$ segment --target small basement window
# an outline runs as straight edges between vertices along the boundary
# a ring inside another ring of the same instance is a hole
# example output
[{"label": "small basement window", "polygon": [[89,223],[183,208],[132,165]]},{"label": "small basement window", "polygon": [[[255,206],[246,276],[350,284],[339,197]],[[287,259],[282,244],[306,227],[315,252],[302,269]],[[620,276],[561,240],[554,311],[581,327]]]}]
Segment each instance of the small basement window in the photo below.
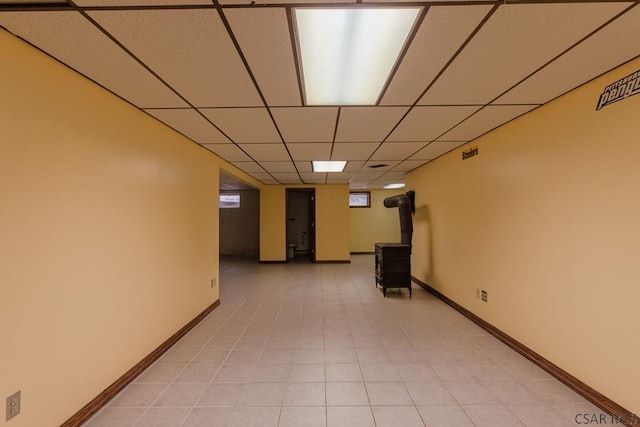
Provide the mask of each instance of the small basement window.
[{"label": "small basement window", "polygon": [[356,208],[370,208],[370,191],[361,191],[359,192],[350,192],[349,197],[349,206]]},{"label": "small basement window", "polygon": [[226,193],[224,194],[220,194],[219,199],[219,208],[240,208],[240,193]]}]

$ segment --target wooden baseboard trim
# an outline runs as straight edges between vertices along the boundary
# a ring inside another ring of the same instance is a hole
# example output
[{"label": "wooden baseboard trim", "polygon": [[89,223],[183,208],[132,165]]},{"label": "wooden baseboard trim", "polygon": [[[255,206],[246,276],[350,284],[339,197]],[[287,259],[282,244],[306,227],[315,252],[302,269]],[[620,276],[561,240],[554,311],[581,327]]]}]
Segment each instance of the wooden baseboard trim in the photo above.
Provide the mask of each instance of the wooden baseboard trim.
[{"label": "wooden baseboard trim", "polygon": [[285,260],[284,260],[260,260],[259,263],[262,264],[285,264],[289,262]]},{"label": "wooden baseboard trim", "polygon": [[373,251],[369,252],[350,252],[351,255],[373,255],[376,253]]},{"label": "wooden baseboard trim", "polygon": [[315,263],[318,264],[349,264],[352,262],[349,260],[316,260]]},{"label": "wooden baseboard trim", "polygon": [[150,366],[209,314],[220,305],[220,300],[218,299],[177,332],[169,338],[153,351],[87,404],[61,425],[61,427],[76,427],[81,425],[95,414],[139,375]]},{"label": "wooden baseboard trim", "polygon": [[618,419],[620,424],[627,426],[638,426],[637,422],[638,416],[629,411],[581,381],[524,345],[449,298],[434,288],[412,276],[412,280],[417,284],[456,310],[492,335],[554,377],[593,404],[608,414]]}]

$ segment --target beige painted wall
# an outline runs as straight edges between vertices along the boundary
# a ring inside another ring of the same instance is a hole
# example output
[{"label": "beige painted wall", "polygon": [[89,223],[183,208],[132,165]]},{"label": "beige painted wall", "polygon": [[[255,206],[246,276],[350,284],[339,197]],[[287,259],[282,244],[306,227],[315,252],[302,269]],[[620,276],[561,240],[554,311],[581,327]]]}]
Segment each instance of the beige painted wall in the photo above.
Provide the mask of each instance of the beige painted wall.
[{"label": "beige painted wall", "polygon": [[349,208],[350,220],[350,252],[373,252],[375,243],[378,242],[400,242],[400,228],[398,208],[388,208],[384,207],[383,202],[385,198],[405,193],[405,189],[397,189],[393,190],[372,190],[370,193],[370,208]]},{"label": "beige painted wall", "polygon": [[349,228],[348,185],[280,186],[265,186],[262,190],[260,196],[260,261],[286,261],[286,188],[315,188],[316,192],[316,261],[346,261],[350,260],[349,249]]},{"label": "beige painted wall", "polygon": [[[638,190],[640,179],[640,96],[634,96],[595,112],[596,103],[605,86],[639,69],[640,60],[636,60],[481,138],[466,147],[479,146],[479,156],[462,161],[460,148],[422,167],[407,177],[407,189],[417,188],[414,243],[412,266],[414,275],[632,412],[640,413],[640,394],[637,386],[640,382],[640,336],[637,332],[640,291],[640,271],[637,264],[640,251],[640,198]],[[489,301],[485,304],[476,298],[476,288],[487,289]]]},{"label": "beige painted wall", "polygon": [[218,298],[218,289],[210,289],[210,279],[218,277],[218,173],[222,160],[7,33],[0,30],[0,50],[3,58],[0,70],[0,325],[0,394],[3,399],[18,390],[22,390],[22,413],[7,424],[1,416],[0,425],[23,426],[55,426],[63,422]]}]

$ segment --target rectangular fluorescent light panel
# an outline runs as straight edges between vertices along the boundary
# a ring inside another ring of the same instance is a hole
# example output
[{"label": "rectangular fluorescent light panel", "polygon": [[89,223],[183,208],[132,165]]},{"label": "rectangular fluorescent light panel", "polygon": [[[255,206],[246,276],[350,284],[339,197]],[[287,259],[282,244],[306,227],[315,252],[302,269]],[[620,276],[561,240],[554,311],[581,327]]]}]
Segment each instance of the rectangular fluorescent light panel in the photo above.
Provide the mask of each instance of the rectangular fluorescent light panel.
[{"label": "rectangular fluorescent light panel", "polygon": [[355,8],[343,9],[329,8],[323,9],[303,8],[295,9],[298,43],[301,60],[307,105],[371,105],[375,104],[408,36],[421,8],[417,7],[403,8],[373,8],[369,9]]},{"label": "rectangular fluorescent light panel", "polygon": [[342,172],[346,165],[346,161],[312,161],[313,167],[313,172]]},{"label": "rectangular fluorescent light panel", "polygon": [[406,185],[402,183],[392,183],[394,184],[389,184],[383,187],[385,189],[395,189],[402,188]]}]

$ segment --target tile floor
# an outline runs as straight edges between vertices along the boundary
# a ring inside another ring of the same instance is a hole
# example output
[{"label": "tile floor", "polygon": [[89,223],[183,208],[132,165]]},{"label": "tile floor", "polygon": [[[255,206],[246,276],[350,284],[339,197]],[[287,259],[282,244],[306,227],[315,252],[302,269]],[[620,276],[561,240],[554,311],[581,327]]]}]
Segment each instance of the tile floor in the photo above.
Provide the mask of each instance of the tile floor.
[{"label": "tile floor", "polygon": [[410,300],[407,291],[389,290],[385,299],[373,280],[373,255],[354,255],[351,264],[263,264],[240,258],[222,258],[220,267],[221,305],[93,418],[85,426],[164,426],[169,427],[224,426],[331,426],[403,426],[499,427],[504,426],[576,426],[576,414],[600,414],[598,409],[417,285]]}]

